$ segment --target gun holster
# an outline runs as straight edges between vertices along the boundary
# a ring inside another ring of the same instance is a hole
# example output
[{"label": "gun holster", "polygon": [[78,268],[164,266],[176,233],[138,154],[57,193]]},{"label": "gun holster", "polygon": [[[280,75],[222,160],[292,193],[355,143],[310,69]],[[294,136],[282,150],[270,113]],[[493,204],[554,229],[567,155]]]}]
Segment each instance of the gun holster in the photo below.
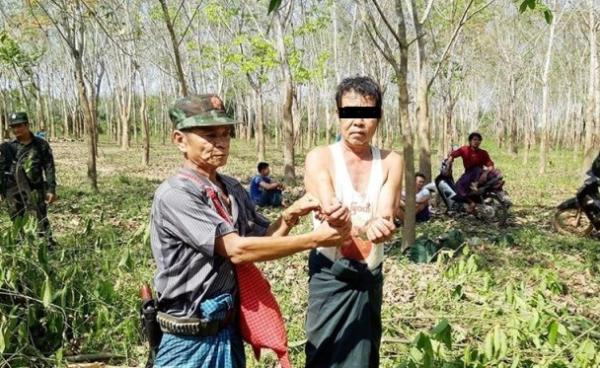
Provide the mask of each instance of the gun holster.
[{"label": "gun holster", "polygon": [[162,338],[163,333],[157,320],[158,309],[156,299],[150,299],[144,301],[140,309],[142,330],[147,339],[150,350],[149,353],[149,358],[145,366],[148,368],[153,366],[154,359]]}]

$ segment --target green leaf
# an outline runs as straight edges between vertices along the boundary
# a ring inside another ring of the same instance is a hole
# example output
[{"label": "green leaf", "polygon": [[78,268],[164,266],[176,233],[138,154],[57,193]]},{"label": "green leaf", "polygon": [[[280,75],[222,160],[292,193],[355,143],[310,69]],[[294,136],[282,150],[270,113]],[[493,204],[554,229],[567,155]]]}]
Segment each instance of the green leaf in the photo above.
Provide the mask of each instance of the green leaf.
[{"label": "green leaf", "polygon": [[54,354],[56,362],[58,363],[62,363],[63,359],[63,357],[64,353],[63,348],[59,348]]},{"label": "green leaf", "polygon": [[491,332],[486,335],[484,342],[484,354],[486,359],[488,360],[492,360],[494,356],[493,337],[492,332]]},{"label": "green leaf", "polygon": [[540,316],[538,311],[534,309],[532,312],[532,315],[529,321],[529,328],[531,329],[535,329],[540,319]]},{"label": "green leaf", "polygon": [[448,349],[452,349],[452,329],[450,325],[447,320],[444,319],[436,325],[432,331],[435,340],[442,342]]},{"label": "green leaf", "polygon": [[433,354],[434,356],[433,348],[430,337],[423,333],[419,333],[415,341],[415,345],[423,354],[422,360],[420,361],[422,368],[431,368],[433,363]]},{"label": "green leaf", "polygon": [[552,24],[553,20],[553,14],[550,9],[545,9],[543,13],[547,24]]},{"label": "green leaf", "polygon": [[269,4],[268,10],[268,14],[269,14],[280,7],[282,0],[271,0]]},{"label": "green leaf", "polygon": [[512,363],[510,368],[517,368],[519,367],[520,359],[520,355],[516,355]]},{"label": "green leaf", "polygon": [[50,280],[48,276],[46,276],[43,287],[43,296],[42,300],[44,307],[48,308],[52,302],[52,288]]},{"label": "green leaf", "polygon": [[5,320],[2,320],[2,324],[0,324],[0,354],[1,354],[5,351],[6,347],[6,344],[4,334],[6,329],[5,324]]},{"label": "green leaf", "polygon": [[520,13],[524,13],[527,9],[528,4],[527,1],[523,1],[520,5],[519,7],[519,11]]},{"label": "green leaf", "polygon": [[557,321],[553,320],[548,327],[548,341],[551,346],[554,346],[556,343],[558,335],[558,331],[559,325]]},{"label": "green leaf", "polygon": [[510,304],[512,304],[514,300],[514,292],[512,283],[509,282],[506,287],[505,291],[506,301]]},{"label": "green leaf", "polygon": [[45,270],[48,265],[47,248],[44,246],[40,246],[38,249],[37,254],[38,260],[41,266],[42,266]]},{"label": "green leaf", "polygon": [[568,332],[566,328],[563,324],[558,323],[558,334],[562,336],[566,336]]}]

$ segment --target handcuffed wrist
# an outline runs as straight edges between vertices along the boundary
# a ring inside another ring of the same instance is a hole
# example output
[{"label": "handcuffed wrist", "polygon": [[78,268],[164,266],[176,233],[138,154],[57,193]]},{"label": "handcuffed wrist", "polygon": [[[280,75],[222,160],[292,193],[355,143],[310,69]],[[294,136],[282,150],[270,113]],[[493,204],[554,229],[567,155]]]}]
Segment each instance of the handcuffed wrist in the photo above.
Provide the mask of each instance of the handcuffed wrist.
[{"label": "handcuffed wrist", "polygon": [[292,227],[296,225],[299,221],[299,216],[295,214],[289,209],[286,209],[282,214],[282,219],[286,224],[287,226]]}]

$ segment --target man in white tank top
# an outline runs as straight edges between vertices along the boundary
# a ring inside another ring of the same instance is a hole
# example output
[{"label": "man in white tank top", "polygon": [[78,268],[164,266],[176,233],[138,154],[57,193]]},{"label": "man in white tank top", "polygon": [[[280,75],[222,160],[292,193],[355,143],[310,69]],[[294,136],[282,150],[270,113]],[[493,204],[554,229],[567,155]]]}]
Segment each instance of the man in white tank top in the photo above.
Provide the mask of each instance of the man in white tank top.
[{"label": "man in white tank top", "polygon": [[313,219],[315,227],[323,221],[328,221],[331,226],[342,226],[351,220],[353,226],[352,237],[346,240],[342,246],[327,249],[321,248],[312,251],[309,258],[309,301],[306,324],[307,339],[306,350],[306,367],[378,367],[381,332],[382,272],[383,247],[380,243],[390,238],[395,230],[392,220],[400,198],[403,167],[402,157],[393,151],[381,150],[370,145],[381,117],[381,92],[377,83],[368,77],[346,78],[338,87],[336,98],[342,140],[330,146],[319,147],[310,152],[306,159],[305,182],[306,190],[319,198],[323,211]]}]

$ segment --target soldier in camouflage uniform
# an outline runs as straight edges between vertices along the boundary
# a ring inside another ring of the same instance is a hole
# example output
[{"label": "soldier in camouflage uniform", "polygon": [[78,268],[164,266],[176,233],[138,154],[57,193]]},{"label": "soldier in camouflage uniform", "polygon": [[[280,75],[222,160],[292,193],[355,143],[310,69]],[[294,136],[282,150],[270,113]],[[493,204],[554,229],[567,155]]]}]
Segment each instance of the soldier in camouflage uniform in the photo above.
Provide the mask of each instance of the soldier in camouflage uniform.
[{"label": "soldier in camouflage uniform", "polygon": [[51,148],[46,140],[37,137],[30,131],[27,114],[23,112],[17,112],[9,115],[9,125],[16,139],[0,144],[0,199],[6,199],[9,209],[9,213],[12,221],[30,214],[35,215],[38,221],[38,227],[40,235],[46,237],[49,245],[54,245],[47,215],[47,205],[56,200],[56,186],[54,161]]}]

